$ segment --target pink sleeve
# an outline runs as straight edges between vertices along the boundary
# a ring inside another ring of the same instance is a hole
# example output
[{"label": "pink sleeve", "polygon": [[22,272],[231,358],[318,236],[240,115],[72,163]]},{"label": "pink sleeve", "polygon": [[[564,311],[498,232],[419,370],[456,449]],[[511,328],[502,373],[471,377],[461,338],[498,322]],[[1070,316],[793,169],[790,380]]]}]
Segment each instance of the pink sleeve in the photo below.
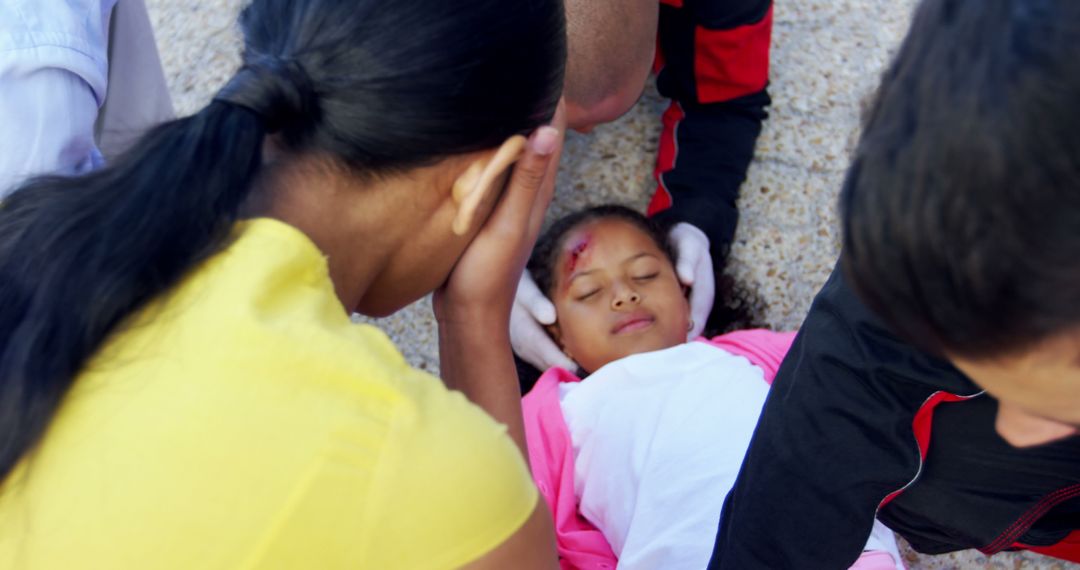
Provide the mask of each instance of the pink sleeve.
[{"label": "pink sleeve", "polygon": [[878,550],[872,551],[865,551],[849,570],[896,570],[903,567],[898,566],[892,555],[887,552]]},{"label": "pink sleeve", "polygon": [[791,346],[797,333],[793,332],[778,332],[762,329],[751,329],[732,332],[709,339],[698,339],[704,342],[725,350],[730,353],[744,357],[764,371],[766,383],[772,383],[783,360]]},{"label": "pink sleeve", "polygon": [[540,493],[552,514],[554,521],[561,568],[565,570],[577,569],[588,570],[610,570],[615,568],[617,560],[602,533],[579,513],[574,488],[573,449],[568,429],[559,404],[558,387],[561,382],[576,382],[581,380],[564,370],[553,368],[544,373],[530,392],[523,399],[523,416],[530,467]]}]

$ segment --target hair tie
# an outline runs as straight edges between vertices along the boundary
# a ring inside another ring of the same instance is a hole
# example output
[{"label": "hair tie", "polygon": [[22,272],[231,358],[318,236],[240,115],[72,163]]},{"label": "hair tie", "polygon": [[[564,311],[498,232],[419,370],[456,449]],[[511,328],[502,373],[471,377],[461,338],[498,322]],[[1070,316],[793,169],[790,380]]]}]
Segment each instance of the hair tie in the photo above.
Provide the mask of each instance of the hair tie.
[{"label": "hair tie", "polygon": [[268,133],[286,130],[297,132],[303,131],[317,120],[314,85],[300,63],[295,60],[268,56],[256,56],[249,59],[215,96],[214,100],[248,109],[259,117]]}]

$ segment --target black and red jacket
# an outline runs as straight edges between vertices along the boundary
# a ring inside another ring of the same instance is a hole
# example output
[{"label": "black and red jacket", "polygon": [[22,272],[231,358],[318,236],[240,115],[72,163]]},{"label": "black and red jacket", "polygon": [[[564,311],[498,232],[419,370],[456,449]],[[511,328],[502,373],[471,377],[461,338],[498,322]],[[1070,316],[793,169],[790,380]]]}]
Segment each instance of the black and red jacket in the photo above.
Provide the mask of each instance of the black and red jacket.
[{"label": "black and red jacket", "polygon": [[658,91],[672,101],[664,116],[655,174],[658,186],[647,211],[667,223],[688,222],[703,230],[710,240],[715,260],[721,261],[733,238],[737,220],[736,199],[753,155],[754,147],[770,101],[767,91],[772,20],[772,0],[661,0],[656,64]]},{"label": "black and red jacket", "polygon": [[874,516],[906,538],[917,551],[934,554],[975,547],[987,554],[1020,547],[1074,561],[1080,560],[1080,436],[1030,448],[1013,448],[996,434],[994,423],[998,404],[946,361],[929,355],[897,339],[855,296],[838,268],[817,296],[793,346],[777,375],[735,486],[726,501],[710,568],[740,570],[766,569],[847,568],[858,557]]}]

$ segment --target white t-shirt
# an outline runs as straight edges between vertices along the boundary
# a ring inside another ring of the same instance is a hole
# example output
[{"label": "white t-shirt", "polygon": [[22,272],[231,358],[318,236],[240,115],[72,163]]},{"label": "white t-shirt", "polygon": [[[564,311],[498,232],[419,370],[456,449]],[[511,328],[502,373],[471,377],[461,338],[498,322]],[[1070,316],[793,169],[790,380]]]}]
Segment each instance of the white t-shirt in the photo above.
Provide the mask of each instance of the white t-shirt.
[{"label": "white t-shirt", "polygon": [[761,370],[743,358],[698,341],[665,350],[631,356],[606,365],[581,382],[562,385],[560,402],[571,436],[575,460],[575,490],[582,514],[602,531],[619,559],[619,568],[704,568],[709,560],[723,502],[736,478],[769,389]]}]

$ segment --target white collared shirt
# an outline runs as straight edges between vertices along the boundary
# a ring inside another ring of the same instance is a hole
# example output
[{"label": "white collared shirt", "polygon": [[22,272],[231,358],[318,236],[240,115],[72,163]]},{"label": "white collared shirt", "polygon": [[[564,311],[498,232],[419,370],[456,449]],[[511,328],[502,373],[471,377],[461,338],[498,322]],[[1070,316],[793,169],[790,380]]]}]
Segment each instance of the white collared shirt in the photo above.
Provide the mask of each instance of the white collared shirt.
[{"label": "white collared shirt", "polygon": [[104,162],[94,141],[94,126],[98,111],[106,96],[108,73],[108,36],[110,15],[117,0],[3,0],[0,4],[0,152],[0,198],[29,176],[51,172],[66,174],[82,173],[98,167]]}]

